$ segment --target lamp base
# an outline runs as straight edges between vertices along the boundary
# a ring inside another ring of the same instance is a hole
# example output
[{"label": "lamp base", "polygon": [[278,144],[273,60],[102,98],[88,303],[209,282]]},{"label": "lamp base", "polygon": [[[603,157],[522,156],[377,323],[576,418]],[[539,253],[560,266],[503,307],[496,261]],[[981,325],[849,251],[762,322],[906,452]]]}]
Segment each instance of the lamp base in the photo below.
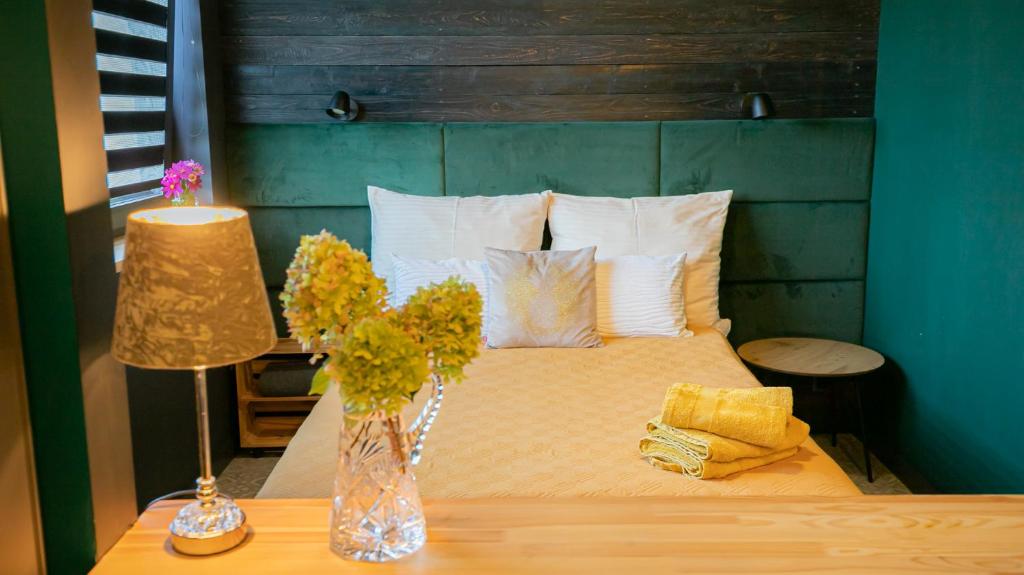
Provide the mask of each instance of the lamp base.
[{"label": "lamp base", "polygon": [[231,499],[221,496],[217,496],[206,502],[196,500],[182,508],[170,525],[172,547],[179,553],[190,555],[209,555],[223,552],[235,547],[245,541],[247,530],[245,514]]}]

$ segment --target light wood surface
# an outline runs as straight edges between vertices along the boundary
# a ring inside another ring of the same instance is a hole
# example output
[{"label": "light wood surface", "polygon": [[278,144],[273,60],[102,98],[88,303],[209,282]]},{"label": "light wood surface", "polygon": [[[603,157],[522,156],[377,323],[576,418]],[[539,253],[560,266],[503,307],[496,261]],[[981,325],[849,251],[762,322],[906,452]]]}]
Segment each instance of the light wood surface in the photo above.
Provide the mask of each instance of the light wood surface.
[{"label": "light wood surface", "polygon": [[884,357],[876,351],[854,344],[830,340],[810,338],[773,338],[752,341],[741,345],[737,351],[743,360],[760,368],[791,375],[821,377],[840,377],[866,374],[880,368],[884,363]]},{"label": "light wood surface", "polygon": [[174,555],[167,542],[167,525],[182,502],[161,502],[145,513],[93,572],[102,575],[184,573],[195,574],[316,573],[441,573],[445,574],[516,573],[581,573],[824,572],[836,573],[923,572],[1024,572],[1024,496],[864,496],[847,498],[720,498],[714,497],[443,500],[427,502],[428,542],[423,550],[394,564],[374,565],[346,562],[329,552],[327,542],[328,500],[242,500],[253,533],[241,547],[218,556],[198,559]]}]

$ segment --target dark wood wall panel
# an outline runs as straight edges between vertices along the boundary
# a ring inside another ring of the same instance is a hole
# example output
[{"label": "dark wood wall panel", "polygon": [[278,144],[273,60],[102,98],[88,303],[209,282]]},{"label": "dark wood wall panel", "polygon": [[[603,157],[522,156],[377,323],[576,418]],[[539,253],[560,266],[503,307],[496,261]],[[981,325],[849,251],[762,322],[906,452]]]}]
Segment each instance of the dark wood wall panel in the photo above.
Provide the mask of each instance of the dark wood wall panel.
[{"label": "dark wood wall panel", "polygon": [[362,121],[520,121],[704,119],[741,117],[740,96],[747,91],[771,92],[781,117],[851,117],[872,115],[879,0],[464,0],[444,2],[433,0],[296,0],[226,0],[221,6],[227,113],[231,122],[330,122],[323,110],[332,92],[344,88],[365,106]]},{"label": "dark wood wall panel", "polygon": [[221,30],[230,35],[508,35],[564,34],[568,35],[836,31],[876,31],[878,0],[444,0],[225,0]]},{"label": "dark wood wall panel", "polygon": [[550,65],[710,63],[731,63],[739,61],[835,61],[864,59],[873,55],[876,41],[875,36],[857,32],[799,32],[795,33],[746,33],[740,34],[525,36],[251,36],[229,37],[224,40],[224,59],[229,64],[351,65],[422,65],[445,66],[497,65],[511,66],[531,64]]},{"label": "dark wood wall panel", "polygon": [[696,63],[684,64],[469,66],[395,66],[375,65],[361,66],[243,65],[229,66],[226,71],[226,87],[232,94],[265,95],[320,94],[333,92],[340,86],[364,96],[410,96],[433,97],[475,95],[578,95],[640,94],[754,91],[832,92],[865,92],[872,86],[875,75],[875,62],[870,59],[844,62]]},{"label": "dark wood wall panel", "polygon": [[[456,96],[436,99],[410,96],[368,96],[358,98],[363,108],[360,121],[389,122],[472,122],[477,121],[500,122],[525,122],[674,120],[696,120],[714,118],[732,118],[740,116],[740,99],[735,93],[688,94],[663,94]],[[324,111],[328,96],[318,95],[235,95],[227,111],[228,121],[244,123],[314,123],[330,121]],[[833,96],[809,94],[773,93],[773,100],[779,110],[778,117],[793,118],[862,116],[870,115],[870,101],[872,94],[868,92],[851,92]]]}]

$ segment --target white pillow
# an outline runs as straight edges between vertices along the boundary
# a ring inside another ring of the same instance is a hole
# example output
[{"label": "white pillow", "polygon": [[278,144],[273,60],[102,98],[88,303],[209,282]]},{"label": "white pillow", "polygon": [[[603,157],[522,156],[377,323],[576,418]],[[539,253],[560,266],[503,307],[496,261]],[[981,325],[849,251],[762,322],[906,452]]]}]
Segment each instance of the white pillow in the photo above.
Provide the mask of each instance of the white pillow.
[{"label": "white pillow", "polygon": [[653,256],[686,253],[684,288],[684,298],[688,325],[714,327],[726,335],[731,325],[730,320],[720,318],[718,289],[720,276],[722,237],[732,190],[689,195],[662,197],[642,197],[625,199],[552,194],[548,216],[553,250],[569,250],[596,244],[598,259],[626,255],[642,255]]},{"label": "white pillow", "polygon": [[388,281],[389,289],[394,289],[392,273],[392,255],[433,260],[455,258],[483,261],[485,247],[524,251],[540,250],[550,192],[489,197],[428,197],[402,194],[369,185],[368,197],[371,214],[371,254],[374,273]]},{"label": "white pillow", "polygon": [[418,288],[434,283],[440,283],[452,276],[459,276],[464,280],[475,285],[482,298],[482,335],[487,335],[488,305],[489,297],[486,261],[453,258],[444,260],[429,260],[392,255],[394,283],[395,288],[392,294],[391,304],[396,307],[403,305]]},{"label": "white pillow", "polygon": [[686,328],[686,319],[683,292],[685,253],[666,256],[621,256],[597,261],[596,281],[597,299],[597,328],[600,335],[607,337],[672,336],[693,335]]}]

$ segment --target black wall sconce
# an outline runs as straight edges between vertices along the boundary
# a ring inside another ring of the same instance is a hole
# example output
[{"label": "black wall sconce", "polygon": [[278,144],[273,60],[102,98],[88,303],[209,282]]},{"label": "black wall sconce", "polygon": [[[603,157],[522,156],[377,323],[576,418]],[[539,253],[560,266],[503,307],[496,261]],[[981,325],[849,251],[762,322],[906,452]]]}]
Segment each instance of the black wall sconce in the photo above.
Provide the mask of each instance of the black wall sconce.
[{"label": "black wall sconce", "polygon": [[350,121],[355,120],[359,113],[360,108],[358,102],[350,97],[348,93],[344,91],[337,91],[333,96],[326,111],[327,115],[335,119],[345,121]]},{"label": "black wall sconce", "polygon": [[775,116],[775,111],[773,103],[770,97],[767,93],[748,93],[743,96],[741,106],[743,111],[748,111],[750,115],[751,119],[757,120],[769,118]]}]

